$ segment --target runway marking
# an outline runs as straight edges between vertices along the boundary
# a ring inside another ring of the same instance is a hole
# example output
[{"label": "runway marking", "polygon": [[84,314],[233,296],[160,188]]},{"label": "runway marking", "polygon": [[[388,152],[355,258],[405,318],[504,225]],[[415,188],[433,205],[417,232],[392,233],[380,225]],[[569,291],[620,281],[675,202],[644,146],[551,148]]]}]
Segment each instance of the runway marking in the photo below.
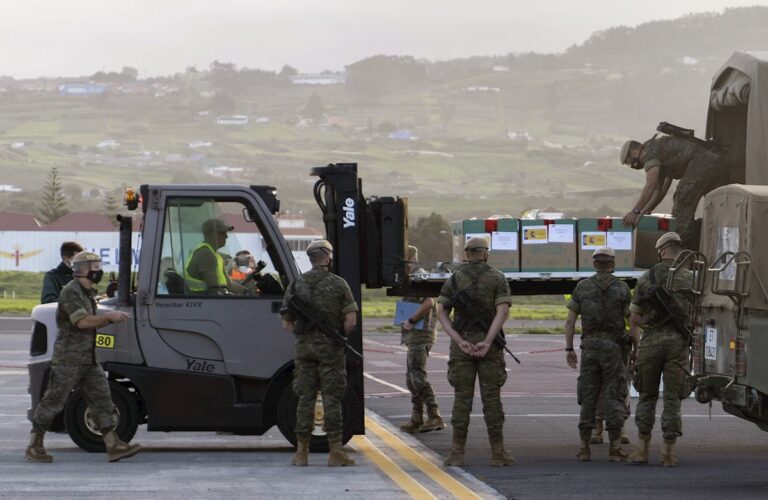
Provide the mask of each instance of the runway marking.
[{"label": "runway marking", "polygon": [[25,375],[25,370],[21,369],[17,370],[0,370],[0,376],[9,376],[7,375],[15,376]]},{"label": "runway marking", "polygon": [[[580,415],[576,413],[572,414],[505,414],[505,418],[578,418]],[[682,415],[681,418],[737,418],[732,415],[711,415],[713,416],[696,414],[692,414],[688,415]],[[410,414],[404,414],[402,415],[391,415],[386,418],[394,419],[407,418],[411,416]],[[470,417],[475,418],[480,418],[485,416],[482,414],[471,414]],[[660,413],[655,417],[660,418]]]},{"label": "runway marking", "polygon": [[394,389],[401,393],[410,394],[410,391],[402,387],[383,380],[373,376],[366,372],[362,374],[367,378],[374,381],[386,386]]},{"label": "runway marking", "polygon": [[29,317],[22,317],[16,316],[10,317],[4,316],[0,316],[0,320],[16,320],[31,321],[31,318]]},{"label": "runway marking", "polygon": [[482,498],[473,491],[417,452],[398,437],[380,425],[370,418],[366,416],[365,421],[366,429],[371,431],[379,437],[382,441],[438,484],[447,492],[457,498],[468,499],[478,499]]},{"label": "runway marking", "polygon": [[355,435],[352,440],[354,447],[358,449],[383,472],[412,498],[417,499],[435,499],[437,498],[424,487],[389,458],[364,435]]}]

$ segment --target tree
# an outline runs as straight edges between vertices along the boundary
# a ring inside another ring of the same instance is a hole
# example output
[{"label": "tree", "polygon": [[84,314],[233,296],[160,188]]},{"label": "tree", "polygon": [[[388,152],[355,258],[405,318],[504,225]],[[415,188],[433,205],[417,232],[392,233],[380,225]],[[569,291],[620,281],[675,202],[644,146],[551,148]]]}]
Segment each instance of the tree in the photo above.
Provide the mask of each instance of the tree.
[{"label": "tree", "polygon": [[410,244],[416,246],[419,250],[419,261],[424,262],[450,261],[452,258],[452,240],[449,222],[444,219],[441,215],[433,212],[428,217],[419,217],[414,226],[410,227],[408,236]]},{"label": "tree", "polygon": [[315,92],[313,92],[308,102],[300,112],[303,117],[312,119],[316,123],[321,121],[324,116],[325,110],[325,106],[319,95]]},{"label": "tree", "polygon": [[219,113],[232,113],[236,110],[237,106],[235,99],[229,95],[224,93],[217,93],[211,100],[211,108],[215,111]]},{"label": "tree", "polygon": [[128,79],[133,81],[137,80],[138,76],[138,70],[135,68],[127,66],[122,67],[121,75],[122,75]]},{"label": "tree", "polygon": [[117,221],[115,217],[119,212],[119,205],[115,196],[114,192],[110,191],[105,194],[104,200],[104,209],[105,213],[115,225]]},{"label": "tree", "polygon": [[42,198],[38,208],[38,212],[43,222],[49,224],[69,213],[67,202],[63,189],[61,179],[59,175],[58,167],[52,167],[47,177],[46,183],[43,188]]},{"label": "tree", "polygon": [[282,78],[288,79],[298,74],[298,70],[295,68],[291,66],[286,64],[287,65],[284,65],[278,75]]}]

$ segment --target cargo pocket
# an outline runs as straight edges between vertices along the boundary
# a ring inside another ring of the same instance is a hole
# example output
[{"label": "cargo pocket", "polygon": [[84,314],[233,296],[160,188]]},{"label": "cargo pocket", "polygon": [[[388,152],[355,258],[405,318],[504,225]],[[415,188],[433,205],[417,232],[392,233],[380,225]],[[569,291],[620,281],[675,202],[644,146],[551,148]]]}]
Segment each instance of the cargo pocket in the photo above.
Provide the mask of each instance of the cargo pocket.
[{"label": "cargo pocket", "polygon": [[582,406],[583,396],[583,385],[582,378],[580,375],[577,379],[577,401],[578,405]]}]

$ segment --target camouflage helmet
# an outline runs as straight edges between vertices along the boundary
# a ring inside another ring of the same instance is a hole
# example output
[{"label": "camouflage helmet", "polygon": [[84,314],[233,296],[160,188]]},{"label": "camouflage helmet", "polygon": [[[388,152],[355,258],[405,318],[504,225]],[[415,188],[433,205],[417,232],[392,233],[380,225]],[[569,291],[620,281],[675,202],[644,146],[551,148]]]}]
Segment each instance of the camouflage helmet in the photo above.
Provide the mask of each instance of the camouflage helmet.
[{"label": "camouflage helmet", "polygon": [[641,143],[633,140],[627,140],[622,146],[620,152],[620,163],[627,165],[631,165],[630,154],[633,148],[641,146]]},{"label": "camouflage helmet", "polygon": [[333,253],[333,248],[328,240],[323,239],[321,240],[317,240],[310,243],[306,251],[307,255],[314,254],[318,252],[322,252],[327,255]]},{"label": "camouflage helmet", "polygon": [[608,246],[602,246],[594,251],[592,255],[593,259],[602,260],[611,260],[615,259],[615,253],[614,249]]},{"label": "camouflage helmet", "polygon": [[72,259],[72,264],[74,268],[85,267],[89,267],[91,262],[101,262],[101,258],[95,253],[87,251],[82,251],[74,255]]},{"label": "camouflage helmet", "polygon": [[479,248],[489,249],[488,241],[485,237],[475,236],[468,239],[465,244],[464,249],[466,251],[473,250]]},{"label": "camouflage helmet", "polygon": [[661,250],[666,247],[674,244],[682,247],[682,241],[678,233],[674,232],[667,232],[660,237],[657,241],[655,245],[656,251]]}]

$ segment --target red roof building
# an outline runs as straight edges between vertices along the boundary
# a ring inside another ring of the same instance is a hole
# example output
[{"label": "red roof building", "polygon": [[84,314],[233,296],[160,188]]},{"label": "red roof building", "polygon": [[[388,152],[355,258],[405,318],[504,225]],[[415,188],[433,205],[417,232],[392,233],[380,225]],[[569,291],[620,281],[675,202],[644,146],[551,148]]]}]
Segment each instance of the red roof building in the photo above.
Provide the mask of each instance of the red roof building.
[{"label": "red roof building", "polygon": [[40,230],[41,225],[32,214],[26,214],[10,212],[0,212],[0,231],[33,231]]}]

